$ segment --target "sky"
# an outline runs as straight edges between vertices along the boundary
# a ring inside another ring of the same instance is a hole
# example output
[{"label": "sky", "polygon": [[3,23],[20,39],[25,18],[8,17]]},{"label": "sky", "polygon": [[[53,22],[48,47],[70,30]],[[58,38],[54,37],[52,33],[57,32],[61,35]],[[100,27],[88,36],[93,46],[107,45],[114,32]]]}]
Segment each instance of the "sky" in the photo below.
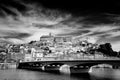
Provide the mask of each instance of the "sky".
[{"label": "sky", "polygon": [[34,40],[38,41],[42,35],[47,35],[51,33],[57,36],[71,36],[76,38],[83,39],[87,37],[89,37],[89,41],[93,43],[103,44],[106,43],[111,43],[114,51],[120,51],[120,9],[120,4],[119,2],[111,1],[107,2],[99,1],[90,1],[82,0],[78,2],[74,0],[69,1],[55,0],[50,1],[46,0],[0,0],[0,41],[6,41],[11,42],[17,44],[21,44],[29,42],[33,40]]}]

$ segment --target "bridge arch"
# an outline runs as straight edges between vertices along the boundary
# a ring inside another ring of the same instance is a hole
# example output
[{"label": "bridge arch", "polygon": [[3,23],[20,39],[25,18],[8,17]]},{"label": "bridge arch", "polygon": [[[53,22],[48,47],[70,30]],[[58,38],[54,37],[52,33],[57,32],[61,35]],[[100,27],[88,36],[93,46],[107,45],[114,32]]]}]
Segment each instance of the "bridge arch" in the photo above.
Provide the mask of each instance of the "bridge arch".
[{"label": "bridge arch", "polygon": [[55,66],[58,67],[62,65],[64,65],[64,63],[46,63],[48,64],[44,64],[44,66],[49,67],[53,66],[54,68]]},{"label": "bridge arch", "polygon": [[115,69],[120,68],[120,64],[110,63],[97,62],[95,63],[87,63],[77,64],[70,67],[75,68],[90,68],[90,67],[98,65],[99,66],[104,66],[105,67],[109,65],[110,66],[111,65],[113,69]]},{"label": "bridge arch", "polygon": [[42,69],[44,71],[59,71],[59,68],[63,65],[65,64],[61,63],[45,63],[47,64],[43,64]]},{"label": "bridge arch", "polygon": [[60,72],[66,74],[70,74],[71,73],[70,69],[70,65],[66,64],[62,65],[59,69]]},{"label": "bridge arch", "polygon": [[104,68],[102,69],[106,68],[115,69],[120,69],[120,65],[119,64],[105,63],[82,63],[84,64],[80,64],[74,65],[70,67],[71,71],[75,71],[75,70],[79,72],[79,73],[82,72],[92,72],[92,71],[95,67],[96,69],[100,68]]},{"label": "bridge arch", "polygon": [[105,68],[109,69],[113,69],[113,66],[115,65],[107,64],[96,64],[98,65],[94,65],[89,68],[89,73],[90,73],[97,69],[101,69],[104,70]]}]

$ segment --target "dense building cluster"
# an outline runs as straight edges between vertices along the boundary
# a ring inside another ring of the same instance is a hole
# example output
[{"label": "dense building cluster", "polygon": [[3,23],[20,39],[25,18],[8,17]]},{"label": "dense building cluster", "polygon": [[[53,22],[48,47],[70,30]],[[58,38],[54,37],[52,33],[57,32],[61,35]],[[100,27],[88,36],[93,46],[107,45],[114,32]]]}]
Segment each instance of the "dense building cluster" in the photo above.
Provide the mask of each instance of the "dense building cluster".
[{"label": "dense building cluster", "polygon": [[101,45],[91,43],[86,39],[82,40],[78,38],[76,39],[74,39],[70,36],[54,36],[50,33],[49,35],[45,35],[41,36],[39,41],[32,41],[26,44],[13,44],[3,43],[3,41],[0,45],[0,61],[2,61],[13,62],[18,60],[23,61],[31,61],[48,60],[68,60],[85,59],[89,59],[102,58],[103,60],[103,57],[120,57],[119,52],[117,52],[113,51],[111,46],[110,43],[100,44]]}]

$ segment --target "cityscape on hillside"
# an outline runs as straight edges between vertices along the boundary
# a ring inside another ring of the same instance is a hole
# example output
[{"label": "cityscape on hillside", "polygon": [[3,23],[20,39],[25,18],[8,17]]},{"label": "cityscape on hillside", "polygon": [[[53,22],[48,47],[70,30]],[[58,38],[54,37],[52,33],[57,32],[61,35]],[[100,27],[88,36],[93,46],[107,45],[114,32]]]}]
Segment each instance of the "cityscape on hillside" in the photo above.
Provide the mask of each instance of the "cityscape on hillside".
[{"label": "cityscape on hillside", "polygon": [[24,62],[35,61],[52,60],[81,60],[85,59],[89,60],[98,59],[119,59],[120,57],[120,52],[117,52],[112,49],[112,45],[109,43],[100,44],[92,43],[87,40],[89,38],[83,39],[85,40],[78,38],[74,38],[70,36],[55,36],[50,33],[47,35],[43,35],[41,36],[39,41],[32,41],[26,44],[12,44],[4,42],[1,42],[0,45],[0,62],[15,62],[20,61]]},{"label": "cityscape on hillside", "polygon": [[107,1],[97,0],[91,1],[93,0],[0,0],[0,80],[120,80],[120,0],[116,1],[117,0],[111,0]]}]

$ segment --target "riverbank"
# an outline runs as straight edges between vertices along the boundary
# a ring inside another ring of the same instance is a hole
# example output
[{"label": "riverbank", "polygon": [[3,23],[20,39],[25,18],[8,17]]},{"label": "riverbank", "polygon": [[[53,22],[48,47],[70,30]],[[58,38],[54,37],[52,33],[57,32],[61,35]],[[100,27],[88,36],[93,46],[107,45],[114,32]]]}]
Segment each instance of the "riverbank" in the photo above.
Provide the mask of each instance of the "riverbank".
[{"label": "riverbank", "polygon": [[0,69],[7,69],[16,68],[16,63],[0,63]]}]

